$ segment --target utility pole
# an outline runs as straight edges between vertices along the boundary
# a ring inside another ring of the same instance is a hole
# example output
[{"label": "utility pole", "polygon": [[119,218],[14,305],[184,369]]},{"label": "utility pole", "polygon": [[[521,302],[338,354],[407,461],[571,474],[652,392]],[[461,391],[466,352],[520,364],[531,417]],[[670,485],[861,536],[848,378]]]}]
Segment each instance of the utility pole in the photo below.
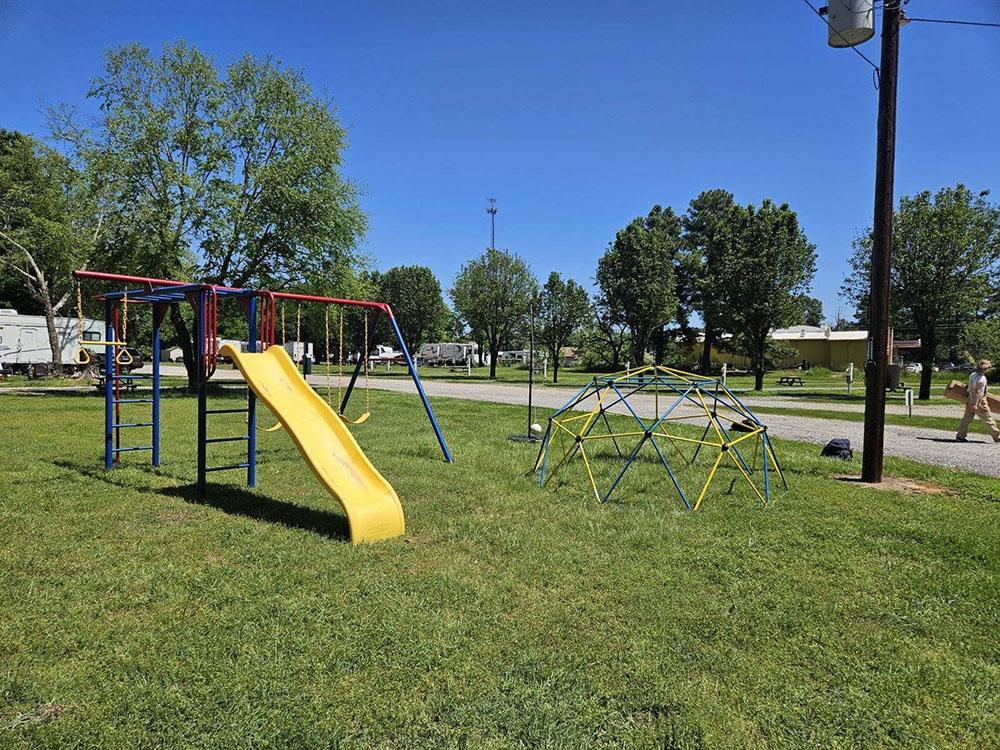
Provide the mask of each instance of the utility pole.
[{"label": "utility pole", "polygon": [[885,407],[889,360],[889,307],[893,220],[895,137],[898,59],[902,0],[884,0],[883,6],[877,137],[875,192],[870,280],[868,358],[865,365],[866,393],[862,466],[862,481],[868,483],[882,482],[884,450]]},{"label": "utility pole", "polygon": [[495,250],[495,217],[497,213],[496,202],[495,198],[491,197],[488,200],[489,205],[486,212],[490,215],[491,223],[491,241],[490,248]]}]

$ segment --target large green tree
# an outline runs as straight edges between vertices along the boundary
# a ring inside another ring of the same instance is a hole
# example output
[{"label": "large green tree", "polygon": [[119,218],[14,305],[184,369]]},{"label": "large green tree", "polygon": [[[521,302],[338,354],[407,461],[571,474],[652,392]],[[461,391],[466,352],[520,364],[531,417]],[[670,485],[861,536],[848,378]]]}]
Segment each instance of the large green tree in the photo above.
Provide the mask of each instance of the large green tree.
[{"label": "large green tree", "polygon": [[[955,329],[983,316],[990,303],[991,283],[997,274],[1000,257],[1000,208],[989,202],[986,193],[975,195],[963,184],[940,189],[935,195],[928,191],[900,198],[894,221],[891,284],[891,316],[894,327],[914,330],[921,340],[921,362],[923,366],[918,398],[929,399],[933,366],[943,339],[943,326]],[[844,292],[858,305],[858,319],[867,320],[871,239],[868,233],[857,240],[851,262],[852,273],[844,282]]]},{"label": "large green tree", "polygon": [[799,302],[801,311],[800,318],[800,322],[805,325],[817,327],[823,325],[824,316],[822,302],[818,299],[807,294],[799,295]]},{"label": "large green tree", "polygon": [[[108,52],[103,73],[93,83],[88,95],[100,107],[97,127],[88,133],[79,129],[80,118],[69,108],[53,112],[55,132],[72,144],[83,159],[117,191],[113,217],[116,271],[129,270],[155,276],[190,277],[225,286],[293,287],[329,269],[358,264],[357,241],[366,228],[354,185],[340,175],[346,137],[327,98],[314,95],[302,72],[284,67],[269,57],[242,56],[222,72],[197,48],[180,41],[166,45],[158,56],[133,43]],[[173,304],[170,317],[193,384],[195,372],[191,333],[178,305]]]},{"label": "large green tree", "polygon": [[632,350],[631,355],[633,364],[642,365],[652,337],[677,316],[678,300],[674,268],[680,246],[680,220],[669,207],[665,209],[657,205],[644,217],[638,217],[617,233],[616,237],[599,260],[596,277],[604,306],[629,332]]},{"label": "large green tree", "polygon": [[691,201],[682,219],[683,269],[690,278],[691,305],[701,317],[704,331],[700,367],[701,372],[708,372],[711,367],[711,352],[722,332],[720,328],[724,310],[724,295],[719,292],[726,284],[723,260],[726,252],[732,243],[732,235],[736,227],[739,209],[731,192],[721,189],[704,191]]},{"label": "large green tree", "polygon": [[551,356],[553,365],[553,382],[558,383],[559,358],[562,348],[570,343],[591,317],[591,307],[588,292],[572,279],[564,280],[558,272],[552,271],[538,298],[538,317],[541,324],[540,328],[541,340]]},{"label": "large green tree", "polygon": [[759,208],[752,205],[740,208],[737,212],[733,231],[719,265],[725,282],[716,292],[723,297],[720,324],[732,336],[727,345],[750,360],[755,379],[755,390],[761,390],[770,345],[769,336],[772,329],[797,323],[802,311],[800,296],[808,291],[815,269],[815,246],[810,243],[801,229],[795,212],[786,204],[777,205],[770,200],[764,200]]},{"label": "large green tree", "polygon": [[439,338],[451,325],[451,314],[444,302],[440,284],[430,268],[417,265],[394,267],[376,276],[379,299],[391,305],[407,347],[415,353],[423,343]]},{"label": "large green tree", "polygon": [[73,298],[72,270],[87,265],[104,226],[104,207],[99,199],[100,191],[64,156],[25,134],[0,130],[0,263],[8,290],[16,282],[33,307],[45,316],[53,372],[61,372],[62,349],[55,318]]},{"label": "large green tree", "polygon": [[450,291],[455,310],[472,330],[482,332],[490,351],[490,378],[495,380],[498,355],[501,347],[527,318],[530,305],[537,294],[537,282],[523,259],[511,251],[489,248],[479,257],[463,265]]}]

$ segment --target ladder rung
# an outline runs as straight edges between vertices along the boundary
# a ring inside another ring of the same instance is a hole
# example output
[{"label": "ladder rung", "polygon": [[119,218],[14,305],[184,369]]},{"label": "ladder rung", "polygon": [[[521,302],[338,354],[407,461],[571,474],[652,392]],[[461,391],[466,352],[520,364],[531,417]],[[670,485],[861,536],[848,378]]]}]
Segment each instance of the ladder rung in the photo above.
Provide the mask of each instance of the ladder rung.
[{"label": "ladder rung", "polygon": [[113,399],[111,403],[118,404],[148,403],[153,403],[153,399]]},{"label": "ladder rung", "polygon": [[249,410],[245,408],[241,409],[222,409],[206,410],[205,414],[221,414],[244,413],[248,413]]},{"label": "ladder rung", "polygon": [[204,470],[207,472],[212,472],[229,470],[242,469],[250,467],[248,463],[242,463],[238,464],[224,466],[214,467],[208,467]]},{"label": "ladder rung", "polygon": [[122,375],[113,375],[111,379],[122,380],[150,379],[151,379],[153,375],[143,374],[124,374]]},{"label": "ladder rung", "polygon": [[149,427],[153,426],[154,422],[142,422],[140,423],[120,423],[114,425],[114,429],[130,428],[139,427]]},{"label": "ladder rung", "polygon": [[209,438],[204,441],[207,443],[221,443],[226,442],[245,441],[249,440],[249,436],[224,437]]},{"label": "ladder rung", "polygon": [[152,450],[153,446],[141,446],[121,448],[116,448],[112,449],[113,454],[114,453],[128,452],[135,451],[139,451]]}]

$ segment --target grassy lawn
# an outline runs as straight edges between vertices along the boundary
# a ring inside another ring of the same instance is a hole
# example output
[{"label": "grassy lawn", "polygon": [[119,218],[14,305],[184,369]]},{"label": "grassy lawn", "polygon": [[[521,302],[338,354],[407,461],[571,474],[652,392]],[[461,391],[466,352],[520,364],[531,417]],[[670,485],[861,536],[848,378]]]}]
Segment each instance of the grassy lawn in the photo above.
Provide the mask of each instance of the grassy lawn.
[{"label": "grassy lawn", "polygon": [[[894,425],[918,427],[956,432],[963,412],[962,404],[952,401],[956,408],[954,417],[917,415],[910,417],[906,415],[887,413],[885,419],[887,424]],[[754,412],[856,422],[864,422],[864,412],[826,411],[811,408],[791,408],[768,406],[756,406]],[[989,434],[982,422],[977,418],[973,423],[970,432],[985,435]]]},{"label": "grassy lawn", "polygon": [[[260,434],[259,489],[248,493],[237,475],[220,475],[203,502],[193,496],[195,401],[175,394],[164,400],[163,466],[154,471],[135,453],[111,474],[101,467],[101,399],[95,396],[0,397],[0,748],[69,747],[491,748],[1000,747],[1000,485],[994,480],[887,458],[887,471],[940,484],[945,493],[908,496],[832,479],[860,466],[817,458],[818,447],[781,442],[778,448],[792,489],[766,509],[725,471],[697,514],[684,512],[654,462],[640,462],[607,506],[595,503],[579,463],[568,466],[557,488],[542,490],[525,476],[536,448],[505,439],[522,428],[523,409],[458,400],[434,401],[457,463],[445,465],[414,397],[373,391],[373,417],[354,434],[399,494],[407,516],[406,538],[356,549],[345,542],[343,519],[282,432]],[[237,416],[209,424],[213,435],[239,434]],[[210,447],[220,464],[237,449],[222,443]]]}]

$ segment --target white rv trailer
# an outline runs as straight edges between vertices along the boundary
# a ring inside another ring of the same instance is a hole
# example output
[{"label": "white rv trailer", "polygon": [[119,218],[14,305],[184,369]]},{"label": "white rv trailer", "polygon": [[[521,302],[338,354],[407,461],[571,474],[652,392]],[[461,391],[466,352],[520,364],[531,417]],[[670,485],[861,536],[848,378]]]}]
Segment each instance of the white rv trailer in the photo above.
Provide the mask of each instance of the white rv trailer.
[{"label": "white rv trailer", "polygon": [[418,357],[422,363],[433,366],[444,365],[450,366],[466,364],[470,360],[474,358],[478,350],[477,345],[473,343],[442,342],[425,344],[419,349]]},{"label": "white rv trailer", "polygon": [[[4,371],[29,372],[40,366],[44,367],[51,364],[52,358],[47,326],[44,316],[22,315],[12,308],[0,308],[0,364]],[[55,322],[61,349],[61,365],[74,366],[73,359],[79,349],[78,322],[76,318],[56,317]],[[84,347],[87,341],[98,341],[104,338],[104,321],[84,319]],[[104,347],[91,347],[97,352]]]}]

